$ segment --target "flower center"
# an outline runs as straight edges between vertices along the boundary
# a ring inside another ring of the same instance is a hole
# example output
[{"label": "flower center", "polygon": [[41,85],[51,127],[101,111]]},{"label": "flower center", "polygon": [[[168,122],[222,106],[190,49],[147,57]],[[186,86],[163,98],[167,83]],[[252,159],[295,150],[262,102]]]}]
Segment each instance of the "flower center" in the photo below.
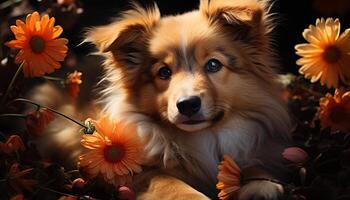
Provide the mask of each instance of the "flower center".
[{"label": "flower center", "polygon": [[323,53],[323,58],[329,63],[334,63],[338,62],[338,61],[341,57],[341,52],[338,47],[334,46],[330,46],[326,48]]},{"label": "flower center", "polygon": [[122,145],[118,144],[113,144],[109,146],[107,146],[105,147],[104,152],[104,158],[105,158],[107,162],[114,163],[119,162],[123,157],[125,153],[124,147]]},{"label": "flower center", "polygon": [[32,38],[31,36],[30,43],[29,41],[30,45],[31,48],[34,53],[41,53],[43,52],[45,47],[45,43],[44,39],[38,36],[33,36]]}]

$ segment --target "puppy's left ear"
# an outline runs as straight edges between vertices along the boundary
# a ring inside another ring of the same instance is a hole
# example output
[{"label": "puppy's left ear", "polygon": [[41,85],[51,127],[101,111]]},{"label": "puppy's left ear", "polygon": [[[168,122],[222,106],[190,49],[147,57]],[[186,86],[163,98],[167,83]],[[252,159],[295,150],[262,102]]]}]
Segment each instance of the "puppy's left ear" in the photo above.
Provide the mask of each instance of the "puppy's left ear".
[{"label": "puppy's left ear", "polygon": [[261,28],[262,29],[266,27],[264,23],[265,11],[266,6],[263,0],[205,0],[201,0],[199,9],[209,21],[210,24],[214,24],[233,29],[235,33],[239,33],[241,37],[249,36],[249,33],[262,32]]}]

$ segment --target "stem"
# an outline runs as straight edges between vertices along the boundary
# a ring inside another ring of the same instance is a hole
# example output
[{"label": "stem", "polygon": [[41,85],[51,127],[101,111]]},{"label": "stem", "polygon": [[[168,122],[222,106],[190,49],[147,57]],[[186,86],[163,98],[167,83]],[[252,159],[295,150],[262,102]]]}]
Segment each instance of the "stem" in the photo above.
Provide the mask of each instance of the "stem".
[{"label": "stem", "polygon": [[325,95],[319,92],[314,91],[302,85],[301,84],[300,88],[305,91],[311,94],[312,95],[313,95],[320,98],[324,96]]},{"label": "stem", "polygon": [[287,184],[275,179],[265,178],[246,178],[248,179],[244,179],[243,182],[246,183],[250,182],[251,181],[267,181],[279,184],[285,186],[289,184]]},{"label": "stem", "polygon": [[45,190],[53,193],[60,194],[60,195],[74,197],[78,199],[85,199],[94,200],[98,200],[98,199],[90,197],[86,198],[86,196],[78,196],[62,192],[58,191],[55,190],[47,187],[41,186],[39,186],[39,189]]},{"label": "stem", "polygon": [[[0,138],[4,141],[7,139],[5,135],[0,132]],[[0,180],[0,182],[1,182],[1,181]]]},{"label": "stem", "polygon": [[23,0],[9,0],[7,1],[6,1],[0,4],[0,10],[4,9],[13,5],[14,4],[21,2]]},{"label": "stem", "polygon": [[55,77],[47,76],[42,76],[44,79],[52,81],[64,82],[64,79]]},{"label": "stem", "polygon": [[82,127],[87,129],[88,127],[85,126],[85,125],[78,121],[64,114],[60,113],[60,112],[48,107],[40,105],[40,104],[34,102],[27,99],[19,98],[15,99],[11,102],[18,102],[16,101],[21,102],[28,103],[36,106],[39,107],[45,108],[52,112],[65,118],[81,126]]},{"label": "stem", "polygon": [[68,174],[77,173],[81,172],[78,170],[72,170],[65,172]]},{"label": "stem", "polygon": [[21,72],[24,65],[24,62],[22,62],[18,68],[15,74],[12,78],[10,83],[6,91],[4,96],[3,97],[1,102],[2,104],[3,105],[6,100],[8,95],[12,88],[14,83],[15,83],[15,81],[17,78],[20,72]]},{"label": "stem", "polygon": [[77,196],[66,193],[54,190],[53,189],[42,186],[38,186],[40,189],[52,192],[58,194],[66,196],[69,196],[77,198],[79,197]]},{"label": "stem", "polygon": [[0,114],[0,117],[13,117],[26,118],[26,115],[22,114]]}]

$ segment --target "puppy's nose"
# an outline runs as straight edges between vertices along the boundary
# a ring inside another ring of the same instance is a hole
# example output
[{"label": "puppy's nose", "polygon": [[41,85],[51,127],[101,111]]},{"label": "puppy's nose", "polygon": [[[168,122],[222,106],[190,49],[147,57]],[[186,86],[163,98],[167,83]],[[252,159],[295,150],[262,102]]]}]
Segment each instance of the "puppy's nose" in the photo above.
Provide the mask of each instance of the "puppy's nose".
[{"label": "puppy's nose", "polygon": [[191,96],[187,97],[183,97],[179,98],[176,105],[177,105],[178,111],[182,114],[187,116],[190,117],[195,114],[200,110],[201,106],[201,99],[197,96]]}]

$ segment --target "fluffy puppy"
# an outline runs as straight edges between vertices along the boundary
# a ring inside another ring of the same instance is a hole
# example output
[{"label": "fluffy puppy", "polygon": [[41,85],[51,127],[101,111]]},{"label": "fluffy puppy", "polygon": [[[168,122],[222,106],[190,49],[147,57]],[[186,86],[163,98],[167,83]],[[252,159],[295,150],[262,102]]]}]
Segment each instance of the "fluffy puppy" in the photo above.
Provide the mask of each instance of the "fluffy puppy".
[{"label": "fluffy puppy", "polygon": [[[145,142],[146,159],[153,170],[144,172],[137,180],[148,180],[148,186],[145,181],[140,181],[140,199],[203,199],[216,197],[217,167],[224,154],[230,155],[242,168],[253,167],[264,171],[265,176],[285,179],[280,152],[289,141],[290,120],[284,104],[280,98],[280,89],[275,70],[276,64],[271,46],[270,35],[272,28],[267,2],[262,0],[201,0],[198,10],[178,15],[162,17],[156,5],[145,10],[136,4],[133,9],[125,12],[111,24],[89,30],[86,40],[96,45],[99,54],[105,57],[104,66],[106,70],[104,80],[108,84],[102,93],[101,102],[104,106],[104,111],[116,120],[139,125],[139,134]],[[261,197],[274,200],[282,190],[279,185],[266,181],[252,181],[241,188],[238,199]]]}]

